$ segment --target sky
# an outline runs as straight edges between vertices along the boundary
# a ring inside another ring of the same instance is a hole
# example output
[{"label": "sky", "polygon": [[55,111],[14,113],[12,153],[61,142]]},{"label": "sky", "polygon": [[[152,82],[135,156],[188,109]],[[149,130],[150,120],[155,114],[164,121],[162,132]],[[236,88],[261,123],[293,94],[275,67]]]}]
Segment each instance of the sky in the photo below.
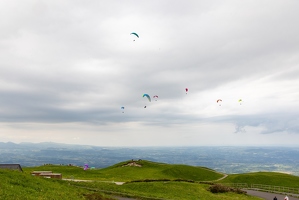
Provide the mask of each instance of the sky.
[{"label": "sky", "polygon": [[[0,142],[50,142],[104,146],[299,146],[299,1],[295,0],[193,0],[179,1],[163,0],[139,1],[91,0],[87,1],[71,0],[26,0],[1,0],[0,8]],[[151,98],[150,102],[144,95],[148,94]]]}]

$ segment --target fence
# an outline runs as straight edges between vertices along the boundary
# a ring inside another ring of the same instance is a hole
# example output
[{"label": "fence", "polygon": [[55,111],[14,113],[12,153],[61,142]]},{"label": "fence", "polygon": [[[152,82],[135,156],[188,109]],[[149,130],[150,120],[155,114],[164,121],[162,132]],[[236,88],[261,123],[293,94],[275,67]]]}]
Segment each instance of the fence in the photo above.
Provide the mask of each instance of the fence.
[{"label": "fence", "polygon": [[249,188],[247,183],[221,183],[221,184],[229,187],[238,188],[244,189],[245,188]]},{"label": "fence", "polygon": [[251,189],[261,190],[271,192],[284,193],[288,193],[295,194],[299,195],[299,188],[293,188],[281,186],[266,185],[258,184],[251,184]]},{"label": "fence", "polygon": [[238,183],[226,183],[222,185],[225,185],[231,187],[237,188],[248,189],[257,190],[274,193],[292,194],[295,196],[299,196],[299,188],[294,188],[282,186],[266,185],[260,184],[256,184]]}]

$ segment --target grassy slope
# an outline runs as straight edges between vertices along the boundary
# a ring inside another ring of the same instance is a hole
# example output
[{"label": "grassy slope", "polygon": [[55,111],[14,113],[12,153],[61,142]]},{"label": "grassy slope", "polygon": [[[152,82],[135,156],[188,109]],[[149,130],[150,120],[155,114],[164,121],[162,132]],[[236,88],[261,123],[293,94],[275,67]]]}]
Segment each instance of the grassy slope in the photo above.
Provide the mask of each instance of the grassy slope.
[{"label": "grassy slope", "polygon": [[[144,161],[140,161],[141,167],[122,167],[128,162],[123,162],[104,169],[86,170],[85,172],[81,167],[49,165],[37,167],[23,168],[24,173],[13,171],[0,170],[0,198],[9,199],[85,199],[84,194],[93,193],[81,188],[75,186],[82,186],[90,188],[127,193],[134,196],[149,196],[167,199],[213,199],[217,200],[224,199],[256,200],[257,198],[233,193],[217,194],[213,194],[207,191],[209,185],[183,182],[166,182],[162,181],[158,182],[138,182],[128,183],[120,186],[98,181],[126,181],[150,179],[171,179],[169,180],[181,179],[199,181],[214,181],[222,177],[222,174],[206,168],[181,165],[173,165]],[[252,173],[231,175],[218,182],[233,183],[255,183],[271,185],[279,185],[291,187],[299,187],[299,177],[280,173],[262,172],[257,173]],[[47,171],[51,171],[63,174],[63,178],[68,178],[96,180],[96,182],[69,182],[57,180],[46,179],[30,175],[30,171],[38,171],[36,170]]]},{"label": "grassy slope", "polygon": [[140,161],[136,163],[142,165],[142,167],[124,167],[122,166],[130,161],[126,161],[103,169],[88,170],[84,171],[82,168],[70,166],[58,166],[50,165],[31,168],[24,168],[25,173],[28,174],[32,171],[38,170],[62,173],[64,178],[68,178],[97,180],[97,182],[71,182],[69,186],[82,186],[101,190],[116,191],[139,197],[142,196],[170,199],[213,199],[217,200],[224,199],[257,200],[258,198],[233,193],[219,194],[213,194],[207,191],[208,185],[187,183],[183,182],[152,182],[146,183],[142,182],[125,184],[121,186],[118,186],[114,184],[102,182],[98,182],[102,180],[117,181],[126,181],[150,179],[180,179],[200,181],[216,180],[224,176],[216,171],[201,167],[195,167],[183,165],[172,165],[147,161]]},{"label": "grassy slope", "polygon": [[[83,190],[68,186],[68,183],[55,180],[46,179],[38,177],[34,177],[30,175],[18,171],[4,170],[0,170],[0,199],[12,199],[16,200],[20,199],[24,200],[29,199],[61,199],[70,200],[85,199],[83,195]],[[88,191],[84,191],[87,195]]]},{"label": "grassy slope", "polygon": [[214,194],[208,191],[207,188],[210,186],[206,184],[189,183],[185,182],[179,182],[171,181],[169,182],[139,182],[129,183],[119,186],[111,183],[95,182],[72,182],[74,185],[87,187],[94,188],[101,190],[115,191],[128,194],[133,197],[147,197],[164,199],[181,200],[192,200],[196,199],[207,200],[213,199],[214,200],[260,200],[260,198],[250,196],[243,194],[230,193]]},{"label": "grassy slope", "polygon": [[[259,200],[259,198],[252,197],[232,193],[220,194],[213,194],[207,191],[208,185],[187,183],[183,182],[169,182],[131,183],[118,186],[112,183],[96,182],[70,182],[66,181],[42,178],[33,176],[27,173],[23,173],[16,171],[4,170],[0,170],[0,199],[27,200],[49,200],[47,199],[56,200],[78,200],[85,199],[89,193],[89,199],[105,199],[103,198],[98,198],[105,196],[96,192],[92,192],[77,186],[83,186],[91,188],[122,192],[126,193],[132,196],[139,197],[137,196],[156,197],[166,199],[174,199],[189,200],[197,199],[232,200]],[[108,199],[106,195],[105,200]]]},{"label": "grassy slope", "polygon": [[280,186],[291,187],[295,188],[299,187],[299,177],[287,174],[282,173],[270,172],[254,172],[256,173],[252,173],[236,174],[228,175],[228,177],[218,182],[221,183],[239,183],[258,184],[271,185]]},{"label": "grassy slope", "polygon": [[51,165],[29,168],[24,168],[24,172],[29,173],[34,170],[45,171],[52,171],[58,173],[62,173],[63,177],[64,178],[87,179],[91,180],[114,181],[121,181],[125,182],[134,180],[149,179],[182,179],[198,181],[209,181],[216,180],[224,176],[216,171],[201,167],[196,167],[184,165],[173,165],[161,163],[157,163],[146,161],[140,161],[136,163],[143,165],[140,167],[121,167],[128,162],[119,163],[110,167],[102,169],[88,170],[84,171],[82,168],[71,166],[57,166]]},{"label": "grassy slope", "polygon": [[126,181],[146,179],[182,179],[198,181],[206,181],[215,180],[223,177],[223,175],[215,171],[210,170],[206,168],[198,167],[183,165],[172,165],[168,164],[151,162],[147,161],[140,161],[136,163],[142,165],[142,167],[121,167],[127,162],[120,163],[100,171],[108,177],[114,177],[114,180],[121,180]]}]

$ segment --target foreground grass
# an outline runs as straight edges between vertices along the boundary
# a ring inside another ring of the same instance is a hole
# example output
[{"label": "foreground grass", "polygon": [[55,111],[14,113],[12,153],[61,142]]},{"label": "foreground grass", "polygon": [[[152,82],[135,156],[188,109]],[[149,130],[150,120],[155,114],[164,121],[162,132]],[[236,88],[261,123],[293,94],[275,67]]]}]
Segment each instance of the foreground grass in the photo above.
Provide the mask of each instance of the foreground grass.
[{"label": "foreground grass", "polygon": [[[108,199],[108,197],[102,195],[105,193],[115,195],[125,195],[140,198],[145,197],[165,199],[184,199],[189,200],[193,199],[234,200],[256,200],[261,199],[243,194],[238,194],[230,192],[214,194],[208,191],[209,184],[201,184],[202,182],[239,183],[274,185],[292,187],[299,187],[299,177],[280,173],[265,172],[229,175],[225,179],[216,181],[224,175],[217,172],[206,168],[181,165],[174,165],[144,161],[137,161],[143,167],[136,167],[124,166],[130,161],[126,161],[103,169],[84,170],[80,167],[70,166],[49,165],[36,167],[23,168],[24,173],[13,171],[0,171],[0,197],[4,199],[54,199],[70,199],[74,200],[81,199]],[[62,173],[63,178],[91,180],[93,182],[81,182],[47,179],[39,177],[35,177],[30,174],[33,171],[52,171],[55,173]],[[106,181],[112,181],[127,182],[121,185],[105,182]],[[191,182],[180,182],[176,180],[183,180]],[[147,182],[150,180],[156,180],[153,182]]]},{"label": "foreground grass", "polygon": [[[74,187],[69,185],[69,183],[64,181],[52,179],[47,179],[39,177],[35,177],[18,171],[4,170],[0,170],[0,199],[15,200],[62,200],[79,200],[88,199],[88,197],[94,193],[88,190]],[[102,196],[101,194],[96,196]],[[104,195],[102,199],[105,199]]]},{"label": "foreground grass", "polygon": [[93,188],[97,190],[102,190],[118,192],[127,194],[132,197],[147,197],[164,199],[181,200],[192,200],[196,199],[207,200],[213,199],[214,200],[260,200],[260,198],[249,196],[245,194],[238,194],[230,192],[228,193],[223,193],[213,194],[207,190],[210,185],[204,184],[192,183],[171,181],[169,182],[163,182],[138,182],[130,183],[119,186],[111,183],[95,182],[74,182],[70,183],[78,186],[83,187]]},{"label": "foreground grass", "polygon": [[180,199],[185,200],[197,199],[199,198],[203,200],[206,199],[224,200],[228,199],[235,200],[257,200],[260,198],[250,197],[250,196],[232,193],[216,194],[211,193],[207,189],[209,185],[193,183],[179,182],[172,181],[164,182],[135,182],[122,185],[121,186],[109,183],[93,181],[95,182],[78,182],[50,179],[33,176],[29,174],[16,171],[4,170],[0,170],[0,199],[27,200],[49,200],[47,199],[56,200],[84,200],[82,199],[90,200],[111,199],[107,195],[103,195],[103,191],[113,191],[112,196],[116,192],[120,192],[138,198],[146,197],[168,199]]},{"label": "foreground grass", "polygon": [[297,176],[287,174],[283,173],[271,172],[256,172],[254,173],[235,174],[227,175],[229,176],[224,179],[217,182],[222,183],[237,183],[258,184],[269,185],[280,186],[298,188],[299,186],[299,177]]}]

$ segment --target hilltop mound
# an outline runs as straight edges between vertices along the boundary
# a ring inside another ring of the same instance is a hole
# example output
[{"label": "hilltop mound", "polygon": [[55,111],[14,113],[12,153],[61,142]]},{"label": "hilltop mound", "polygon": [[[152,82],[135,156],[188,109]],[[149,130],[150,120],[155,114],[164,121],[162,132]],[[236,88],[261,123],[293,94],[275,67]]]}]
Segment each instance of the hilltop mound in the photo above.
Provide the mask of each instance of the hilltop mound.
[{"label": "hilltop mound", "polygon": [[137,162],[133,160],[131,161],[126,164],[122,165],[122,167],[126,167],[129,166],[132,167],[130,166],[137,167],[142,167],[142,165],[137,163]]},{"label": "hilltop mound", "polygon": [[32,171],[53,171],[59,173],[61,173],[63,178],[70,179],[95,180],[104,181],[109,181],[113,180],[123,182],[148,179],[155,180],[163,179],[174,180],[179,179],[197,181],[212,181],[217,180],[223,177],[224,175],[209,168],[192,166],[179,164],[170,164],[147,161],[147,160],[130,160],[121,162],[106,168],[100,169],[87,170],[83,170],[82,168],[71,166],[50,165],[35,167],[25,168],[24,170],[29,173]]},{"label": "hilltop mound", "polygon": [[177,164],[170,164],[154,162],[149,161],[145,160],[140,160],[136,161],[130,160],[128,161],[122,162],[106,168],[100,170],[103,174],[115,177],[115,179],[123,181],[129,181],[145,179],[167,179],[171,180],[180,179],[198,181],[211,181],[216,180],[222,177],[224,175],[213,170],[203,167],[199,167]]}]

